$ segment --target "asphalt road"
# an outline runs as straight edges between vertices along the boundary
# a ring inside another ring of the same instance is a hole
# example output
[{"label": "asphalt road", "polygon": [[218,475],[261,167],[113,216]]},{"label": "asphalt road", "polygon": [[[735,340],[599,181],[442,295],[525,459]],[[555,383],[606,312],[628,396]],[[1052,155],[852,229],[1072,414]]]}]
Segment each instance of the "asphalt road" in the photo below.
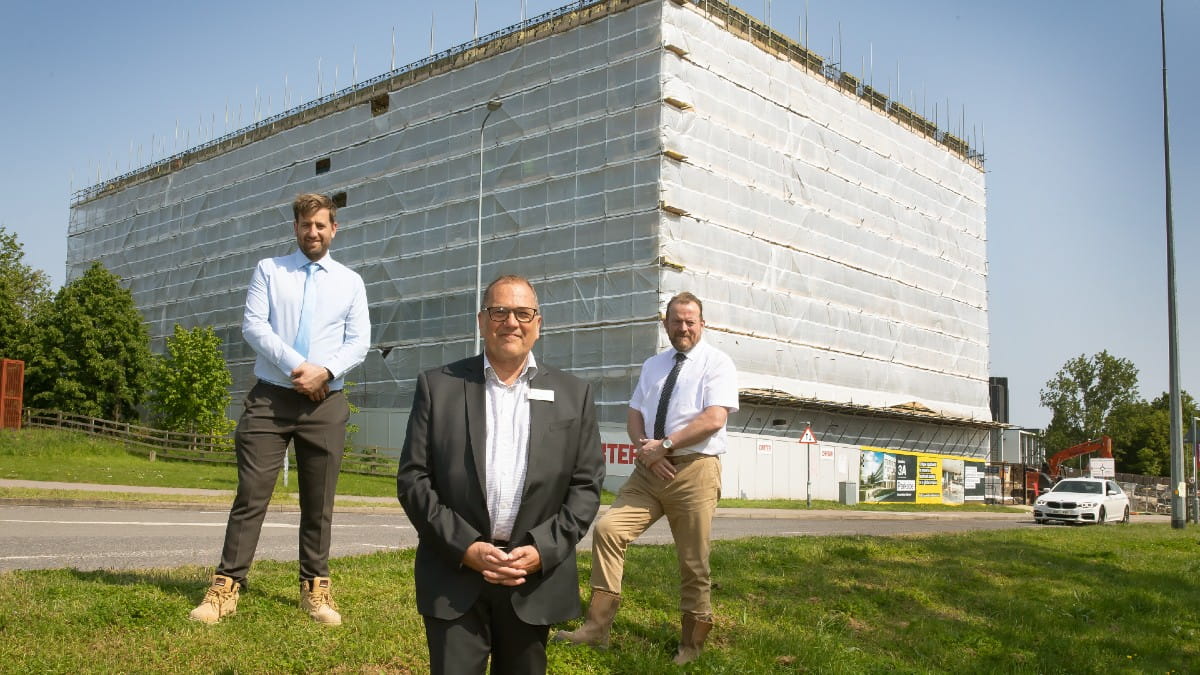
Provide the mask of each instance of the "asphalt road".
[{"label": "asphalt road", "polygon": [[[31,506],[0,506],[0,570],[70,568],[84,570],[171,567],[187,564],[215,565],[220,554],[227,510],[188,510]],[[1035,527],[1029,514],[961,513],[924,513],[902,514],[837,511],[787,511],[722,509],[714,521],[714,538],[722,539],[755,536],[791,536],[853,534],[882,536]],[[335,557],[411,547],[416,545],[416,532],[398,509],[335,513],[331,554]],[[298,512],[269,512],[258,547],[257,559],[296,560]],[[639,539],[639,543],[671,543],[670,533],[664,519]],[[581,542],[583,547],[590,545],[590,534]]]}]

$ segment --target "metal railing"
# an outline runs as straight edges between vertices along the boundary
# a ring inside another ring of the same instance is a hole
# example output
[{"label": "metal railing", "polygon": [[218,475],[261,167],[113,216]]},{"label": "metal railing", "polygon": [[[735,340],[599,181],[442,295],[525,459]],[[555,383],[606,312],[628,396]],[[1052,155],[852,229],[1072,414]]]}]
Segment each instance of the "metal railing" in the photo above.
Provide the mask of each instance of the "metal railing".
[{"label": "metal railing", "polygon": [[[370,89],[376,85],[432,65],[492,42],[571,13],[612,0],[577,0],[563,6],[471,40],[366,80],[307,102],[216,138],[85,188],[73,192],[71,206],[77,205],[94,198],[110,187],[163,168],[176,168],[187,157],[249,135],[258,130],[271,127],[280,122],[331,102]],[[728,27],[741,28],[751,40],[791,55],[808,69],[817,71],[837,85],[842,82],[842,71],[837,64],[823,62],[820,56],[723,0],[686,0],[711,15],[720,15]],[[925,134],[959,154],[976,166],[982,168],[984,155],[970,147],[966,141],[946,131],[941,130],[922,116],[914,113],[898,102],[885,99],[881,107],[888,113],[897,112],[910,127]],[[874,104],[873,97],[879,93],[855,79],[855,94]]]}]

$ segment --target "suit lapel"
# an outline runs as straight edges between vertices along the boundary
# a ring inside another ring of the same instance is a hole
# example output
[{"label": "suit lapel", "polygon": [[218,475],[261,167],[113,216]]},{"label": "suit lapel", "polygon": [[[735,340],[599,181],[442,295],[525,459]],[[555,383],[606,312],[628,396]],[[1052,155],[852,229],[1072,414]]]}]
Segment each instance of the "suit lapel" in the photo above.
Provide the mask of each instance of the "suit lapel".
[{"label": "suit lapel", "polygon": [[[529,447],[526,456],[527,461],[526,476],[531,468],[538,465],[535,456],[539,449],[545,446],[543,441],[551,415],[553,403],[549,403],[545,401],[531,400],[529,404],[530,410]],[[547,382],[545,377],[539,372],[537,376],[530,380],[529,388],[551,388]]]},{"label": "suit lapel", "polygon": [[[549,425],[554,417],[553,412],[555,403],[532,399],[529,404],[530,410],[529,446],[526,455],[526,476],[522,499],[522,504],[533,498],[528,487],[542,482],[534,479],[540,470],[548,465],[541,456],[548,446],[545,440]],[[546,378],[541,370],[530,382],[530,390],[535,388],[553,390],[553,378]],[[519,513],[517,522],[521,522]]]},{"label": "suit lapel", "polygon": [[481,355],[474,363],[470,376],[464,379],[464,394],[466,409],[469,443],[480,484],[480,494],[486,498],[487,493],[486,454],[486,406],[483,364],[483,359]]}]

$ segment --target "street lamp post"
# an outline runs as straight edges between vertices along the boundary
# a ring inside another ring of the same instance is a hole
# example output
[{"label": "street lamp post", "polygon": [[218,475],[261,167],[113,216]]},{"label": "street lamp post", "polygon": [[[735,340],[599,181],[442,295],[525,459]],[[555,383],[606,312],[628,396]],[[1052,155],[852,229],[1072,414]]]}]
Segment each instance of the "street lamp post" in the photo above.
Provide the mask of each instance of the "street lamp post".
[{"label": "street lamp post", "polygon": [[1179,378],[1178,343],[1176,311],[1175,262],[1172,205],[1172,184],[1171,180],[1165,36],[1165,2],[1160,0],[1160,39],[1162,62],[1163,123],[1164,149],[1165,205],[1168,299],[1168,334],[1170,441],[1170,475],[1172,486],[1171,511],[1172,529],[1182,529],[1186,527],[1186,483],[1183,463],[1181,393]]},{"label": "street lamp post", "polygon": [[[487,102],[487,112],[481,124],[479,136],[479,167],[478,207],[476,241],[476,281],[475,308],[477,312],[481,310],[482,300],[482,211],[484,164],[484,129],[491,114],[502,106],[502,101],[494,99]],[[474,354],[480,353],[480,334],[478,320],[475,324]]]}]

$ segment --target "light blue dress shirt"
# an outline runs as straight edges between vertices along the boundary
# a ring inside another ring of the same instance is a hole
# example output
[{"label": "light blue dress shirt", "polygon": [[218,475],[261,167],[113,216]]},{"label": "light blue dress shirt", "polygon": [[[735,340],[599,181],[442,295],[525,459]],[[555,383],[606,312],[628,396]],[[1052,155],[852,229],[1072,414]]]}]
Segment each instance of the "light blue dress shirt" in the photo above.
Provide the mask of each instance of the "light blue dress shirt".
[{"label": "light blue dress shirt", "polygon": [[293,347],[300,319],[308,258],[298,249],[290,255],[259,260],[248,289],[242,328],[244,338],[257,355],[254,372],[259,379],[291,389],[291,372],[305,361],[328,369],[335,378],[328,384],[332,392],[344,387],[344,374],[364,360],[370,343],[370,324],[365,286],[359,275],[327,255],[317,262],[319,269],[314,272],[316,302],[310,330],[309,357],[304,359]]}]

